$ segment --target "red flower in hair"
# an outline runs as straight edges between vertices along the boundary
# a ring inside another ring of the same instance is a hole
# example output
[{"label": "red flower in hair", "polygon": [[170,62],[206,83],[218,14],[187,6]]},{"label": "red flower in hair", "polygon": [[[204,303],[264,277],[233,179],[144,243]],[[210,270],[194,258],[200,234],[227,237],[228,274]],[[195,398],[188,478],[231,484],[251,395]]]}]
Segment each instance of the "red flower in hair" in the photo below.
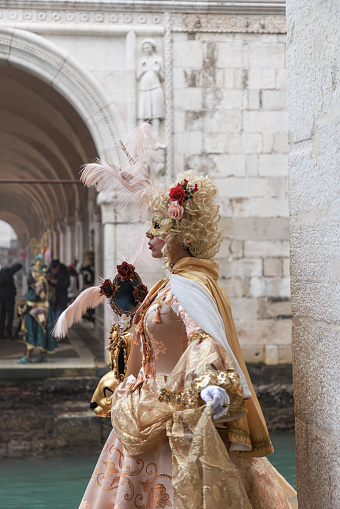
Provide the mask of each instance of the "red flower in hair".
[{"label": "red flower in hair", "polygon": [[177,184],[177,186],[173,188],[170,189],[169,195],[172,201],[176,201],[180,204],[187,198],[186,193],[184,188],[181,184]]},{"label": "red flower in hair", "polygon": [[128,263],[124,261],[121,265],[117,265],[117,270],[120,277],[122,281],[128,281],[134,273],[135,269],[135,268],[132,264],[128,264]]}]

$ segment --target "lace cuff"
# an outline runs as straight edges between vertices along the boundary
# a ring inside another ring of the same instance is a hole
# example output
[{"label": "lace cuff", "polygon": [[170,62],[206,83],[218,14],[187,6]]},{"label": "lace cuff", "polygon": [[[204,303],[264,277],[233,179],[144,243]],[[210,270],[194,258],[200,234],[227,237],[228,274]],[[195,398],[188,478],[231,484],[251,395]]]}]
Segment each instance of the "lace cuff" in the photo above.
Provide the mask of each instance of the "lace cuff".
[{"label": "lace cuff", "polygon": [[[200,399],[200,390],[208,385],[218,385],[227,391],[240,397],[243,397],[243,391],[240,383],[239,376],[234,370],[228,370],[229,371],[212,372],[201,376],[192,381],[190,389],[178,392],[163,388],[159,391],[159,395],[158,397],[159,401],[173,405],[184,406],[188,408],[193,408],[198,406],[203,402]],[[229,406],[229,411],[234,410]]]}]

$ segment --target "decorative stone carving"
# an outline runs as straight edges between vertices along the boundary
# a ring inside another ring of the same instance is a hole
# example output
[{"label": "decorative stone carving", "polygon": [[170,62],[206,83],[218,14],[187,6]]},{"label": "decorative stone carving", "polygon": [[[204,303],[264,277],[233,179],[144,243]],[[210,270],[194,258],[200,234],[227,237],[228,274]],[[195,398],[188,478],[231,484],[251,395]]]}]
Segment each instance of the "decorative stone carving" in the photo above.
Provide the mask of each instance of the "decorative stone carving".
[{"label": "decorative stone carving", "polygon": [[164,80],[163,69],[163,58],[156,53],[156,44],[154,40],[149,38],[142,41],[142,49],[144,56],[140,59],[139,66],[136,78],[139,82],[138,117],[139,121],[150,121],[155,129],[159,132],[160,120],[164,118],[164,100],[162,86],[161,82]]},{"label": "decorative stone carving", "polygon": [[20,21],[30,21],[38,23],[43,21],[50,23],[73,23],[82,24],[97,23],[109,25],[113,24],[118,25],[132,24],[135,25],[162,25],[163,15],[159,13],[136,13],[111,11],[101,12],[82,10],[66,10],[62,9],[58,10],[47,10],[23,8],[2,8],[0,12],[0,19],[6,22]]},{"label": "decorative stone carving", "polygon": [[226,33],[230,32],[249,33],[286,33],[287,29],[284,15],[261,16],[233,15],[226,15],[222,16],[218,14],[192,14],[172,13],[172,31],[197,32],[211,32]]}]

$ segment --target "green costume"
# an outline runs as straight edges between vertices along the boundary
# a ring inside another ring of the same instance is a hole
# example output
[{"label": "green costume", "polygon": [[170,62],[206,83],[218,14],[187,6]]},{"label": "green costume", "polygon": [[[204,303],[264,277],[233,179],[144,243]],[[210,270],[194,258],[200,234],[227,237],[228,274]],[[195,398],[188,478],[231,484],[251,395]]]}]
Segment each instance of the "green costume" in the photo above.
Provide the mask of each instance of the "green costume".
[{"label": "green costume", "polygon": [[52,321],[53,321],[48,299],[48,283],[44,274],[41,269],[40,273],[34,271],[34,282],[29,289],[25,305],[19,311],[22,317],[22,327],[21,327],[23,338],[27,345],[28,349],[38,348],[52,354],[56,348],[56,340],[52,333],[53,326]]}]

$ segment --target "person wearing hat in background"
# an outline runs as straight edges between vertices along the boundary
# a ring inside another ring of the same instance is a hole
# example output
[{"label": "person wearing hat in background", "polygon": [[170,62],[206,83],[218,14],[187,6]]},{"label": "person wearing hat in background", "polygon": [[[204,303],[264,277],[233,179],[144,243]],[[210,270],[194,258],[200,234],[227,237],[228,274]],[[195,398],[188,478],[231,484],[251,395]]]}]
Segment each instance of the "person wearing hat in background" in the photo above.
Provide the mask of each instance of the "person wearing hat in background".
[{"label": "person wearing hat in background", "polygon": [[[84,261],[80,269],[80,272],[83,278],[83,291],[90,287],[94,286],[95,282],[94,259],[94,252],[90,250],[83,251]],[[94,324],[95,320],[94,313],[94,309],[90,308],[86,312],[83,316],[83,318],[89,321]]]},{"label": "person wearing hat in background", "polygon": [[51,263],[50,268],[47,272],[46,277],[49,284],[52,290],[54,290],[54,297],[50,302],[54,320],[56,321],[62,313],[67,307],[68,301],[68,288],[70,285],[70,279],[68,271],[66,266],[57,259],[53,259]]},{"label": "person wearing hat in background", "polygon": [[26,301],[23,307],[18,307],[18,312],[22,320],[22,325],[21,329],[23,338],[27,346],[25,355],[17,362],[20,364],[32,363],[32,355],[34,348],[40,349],[40,355],[35,362],[47,362],[47,353],[54,353],[56,346],[56,342],[52,332],[52,317],[48,297],[48,283],[46,277],[46,267],[42,255],[37,255],[34,260],[31,268],[31,272],[33,280],[28,292]]},{"label": "person wearing hat in background", "polygon": [[[16,289],[13,277],[15,273],[19,271],[22,267],[21,263],[16,263],[9,267],[2,268],[0,272],[0,339],[5,338],[5,327],[6,329],[6,335],[8,339],[13,339],[12,332],[12,326],[13,322],[15,301]],[[5,322],[7,317],[7,323]]]}]

